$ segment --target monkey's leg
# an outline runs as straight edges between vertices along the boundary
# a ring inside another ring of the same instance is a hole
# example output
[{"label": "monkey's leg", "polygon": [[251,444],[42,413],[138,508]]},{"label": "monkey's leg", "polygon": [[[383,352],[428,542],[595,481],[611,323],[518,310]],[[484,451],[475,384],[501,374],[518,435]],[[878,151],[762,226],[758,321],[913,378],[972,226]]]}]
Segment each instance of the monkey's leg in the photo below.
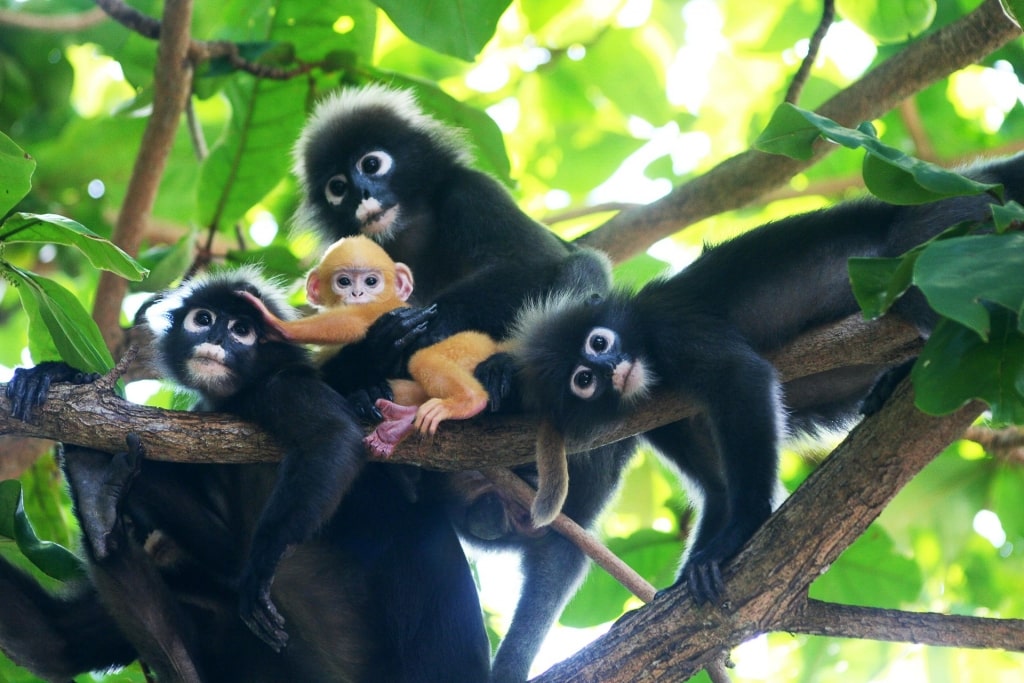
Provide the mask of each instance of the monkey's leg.
[{"label": "monkey's leg", "polygon": [[140,471],[142,454],[140,441],[129,439],[129,452],[113,456],[89,449],[74,447],[65,448],[62,461],[84,537],[84,546],[90,557],[89,569],[93,584],[113,617],[138,651],[140,659],[156,672],[160,680],[200,683],[201,678],[194,653],[198,651],[190,622],[186,618],[152,560],[141,546],[130,537],[121,511],[133,481]]},{"label": "monkey's leg", "polygon": [[432,399],[421,406],[415,421],[415,427],[422,433],[434,434],[439,423],[446,419],[465,419],[477,415],[486,408],[488,400],[487,391],[473,375],[476,366],[497,351],[497,344],[489,336],[475,332],[462,332],[415,353],[410,359],[408,366],[410,375],[417,380]]},{"label": "monkey's leg", "polygon": [[[524,579],[520,598],[510,627],[499,647],[492,666],[492,683],[525,682],[531,665],[544,638],[584,575],[587,567],[585,555],[568,540],[556,533],[548,533],[539,538],[521,539],[522,563]],[[565,513],[584,527],[590,527],[616,492],[625,466],[635,450],[636,440],[628,439],[587,452],[571,456],[569,462],[570,488],[564,509]]]},{"label": "monkey's leg", "polygon": [[87,671],[126,666],[138,657],[135,650],[101,602],[93,586],[84,581],[72,591],[59,597],[44,590],[36,580],[0,558],[0,594],[4,597],[0,609],[0,648],[11,660],[44,680],[65,682]]}]

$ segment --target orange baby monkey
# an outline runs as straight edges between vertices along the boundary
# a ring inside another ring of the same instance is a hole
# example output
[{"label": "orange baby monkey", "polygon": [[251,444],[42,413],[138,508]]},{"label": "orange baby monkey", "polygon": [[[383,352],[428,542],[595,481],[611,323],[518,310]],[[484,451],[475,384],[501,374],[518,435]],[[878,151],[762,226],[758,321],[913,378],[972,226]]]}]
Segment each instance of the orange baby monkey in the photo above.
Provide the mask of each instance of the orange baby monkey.
[{"label": "orange baby monkey", "polygon": [[[307,301],[325,309],[320,312],[297,320],[285,321],[278,319],[255,297],[249,298],[261,311],[266,324],[283,338],[297,343],[350,344],[362,339],[373,322],[384,313],[403,306],[413,291],[413,274],[405,264],[394,262],[378,244],[363,235],[339,239],[328,248],[319,264],[307,275]],[[416,429],[425,434],[434,434],[439,423],[446,419],[465,419],[479,414],[487,405],[488,393],[472,374],[477,364],[500,350],[499,343],[484,333],[465,330],[413,354],[408,363],[408,371],[413,380],[389,380],[396,402],[378,401],[378,407],[386,418],[365,441],[373,452],[384,457],[390,456],[398,443]]]}]

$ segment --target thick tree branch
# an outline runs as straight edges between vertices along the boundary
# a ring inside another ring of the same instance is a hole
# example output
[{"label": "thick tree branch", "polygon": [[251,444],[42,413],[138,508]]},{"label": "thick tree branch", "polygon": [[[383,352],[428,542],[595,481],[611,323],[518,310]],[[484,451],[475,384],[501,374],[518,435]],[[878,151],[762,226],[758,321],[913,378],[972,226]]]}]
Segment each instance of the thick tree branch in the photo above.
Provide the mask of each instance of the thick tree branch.
[{"label": "thick tree branch", "polygon": [[809,599],[802,607],[782,619],[778,630],[802,634],[924,644],[936,646],[1024,651],[1024,619],[1000,619],[930,613],[917,613],[904,611],[831,604]]},{"label": "thick tree branch", "polygon": [[[815,614],[816,607],[805,607],[807,588],[870,523],[898,491],[944,447],[960,435],[982,410],[975,403],[943,418],[929,417],[915,410],[909,383],[904,382],[881,412],[864,420],[773,516],[738,556],[725,567],[726,603],[720,607],[694,605],[685,589],[662,594],[649,605],[622,618],[609,633],[536,679],[536,683],[588,680],[607,682],[683,681],[735,646],[760,633],[788,629],[795,613]],[[990,643],[981,638],[965,636],[950,644],[987,647]],[[996,646],[1003,647],[1009,642],[1003,638]],[[1021,646],[1019,637],[1008,644]]]},{"label": "thick tree branch", "polygon": [[[153,109],[144,132],[139,151],[111,240],[131,256],[138,255],[147,220],[150,215],[179,123],[192,87],[192,66],[188,56],[192,10],[192,0],[166,0],[154,83]],[[93,316],[109,349],[117,349],[124,340],[120,323],[121,303],[127,291],[127,281],[109,272],[102,271],[93,308]]]},{"label": "thick tree branch", "polygon": [[[812,158],[804,161],[750,150],[728,159],[698,178],[678,187],[666,197],[641,208],[624,211],[582,238],[580,242],[604,250],[617,262],[635,255],[656,241],[708,217],[741,207],[783,184],[798,172],[814,164],[836,146],[819,139]],[[912,44],[824,103],[816,112],[850,127],[880,117],[905,98],[954,72],[978,61],[1021,34],[1019,27],[1005,14],[998,0],[986,0],[974,12]]]},{"label": "thick tree branch", "polygon": [[[43,437],[112,452],[122,450],[126,432],[138,432],[146,446],[148,457],[160,460],[200,462],[248,462],[273,461],[281,458],[277,446],[260,428],[227,415],[162,410],[133,404],[119,398],[101,385],[62,385],[53,386],[48,403],[37,409],[30,424],[10,417],[10,402],[0,390],[0,435]],[[413,437],[400,444],[391,460],[442,470],[476,469],[520,464],[534,459],[537,420],[529,415],[493,415],[466,421],[445,421],[433,439]],[[811,332],[772,358],[786,381],[819,372],[859,364],[889,364],[911,356],[918,349],[917,331],[893,317],[867,323],[855,315],[839,324]],[[623,424],[611,425],[602,439],[607,442],[625,438],[671,421],[694,410],[681,396],[659,395],[641,407]],[[591,444],[569,444],[579,451]]]}]

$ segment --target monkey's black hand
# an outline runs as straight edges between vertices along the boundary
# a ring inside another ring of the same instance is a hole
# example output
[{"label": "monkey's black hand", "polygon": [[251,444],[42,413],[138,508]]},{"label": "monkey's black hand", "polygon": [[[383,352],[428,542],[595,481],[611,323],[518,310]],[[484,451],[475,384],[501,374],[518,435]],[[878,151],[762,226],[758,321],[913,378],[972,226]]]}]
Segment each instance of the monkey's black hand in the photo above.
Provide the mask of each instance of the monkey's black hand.
[{"label": "monkey's black hand", "polygon": [[246,573],[242,579],[240,587],[240,601],[239,614],[244,622],[254,634],[266,643],[276,652],[280,652],[287,644],[288,636],[284,628],[285,621],[270,598],[270,580],[260,580],[254,574]]},{"label": "monkey's black hand", "polygon": [[515,381],[516,367],[512,356],[507,353],[496,353],[478,364],[474,371],[474,376],[482,385],[488,393],[489,399],[488,407],[491,412],[498,412],[503,408],[510,411],[518,408],[520,402]]},{"label": "monkey's black hand", "polygon": [[387,377],[403,376],[408,357],[422,345],[417,343],[427,330],[430,319],[436,315],[437,309],[435,304],[425,308],[407,307],[396,309],[381,316],[369,328],[363,343],[374,350],[375,367],[381,370]]},{"label": "monkey's black hand", "polygon": [[376,424],[383,420],[383,416],[375,404],[378,399],[393,400],[393,395],[390,385],[385,379],[373,385],[349,394],[345,397],[348,401],[360,420]]},{"label": "monkey's black hand", "polygon": [[28,421],[34,408],[45,403],[51,384],[57,382],[69,382],[75,384],[83,384],[95,381],[100,375],[93,373],[84,373],[63,362],[57,361],[48,361],[39,364],[32,368],[17,368],[6,388],[6,395],[12,406],[11,412],[12,416],[23,421]]}]

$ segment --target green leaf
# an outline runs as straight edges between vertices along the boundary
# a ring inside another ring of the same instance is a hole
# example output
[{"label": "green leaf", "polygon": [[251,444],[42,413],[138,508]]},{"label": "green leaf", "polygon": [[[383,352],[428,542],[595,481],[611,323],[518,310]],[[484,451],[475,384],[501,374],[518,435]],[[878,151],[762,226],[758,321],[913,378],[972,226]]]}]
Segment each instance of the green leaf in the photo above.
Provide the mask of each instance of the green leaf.
[{"label": "green leaf", "polygon": [[31,189],[31,178],[36,166],[36,161],[7,136],[0,131],[0,216],[6,215]]},{"label": "green leaf", "polygon": [[38,538],[25,512],[20,482],[16,480],[0,481],[0,535],[16,542],[19,549],[28,559],[46,574],[56,579],[64,581],[84,576],[83,566],[79,558],[61,545]]},{"label": "green leaf", "polygon": [[1005,205],[992,204],[991,206],[993,217],[997,232],[1001,233],[1006,232],[1011,226],[1024,224],[1024,206],[1010,199]]},{"label": "green leaf", "polygon": [[470,61],[479,53],[494,34],[499,19],[510,4],[510,0],[480,0],[452,2],[432,2],[401,0],[374,0],[375,4],[381,8],[404,34],[413,40],[436,51]]},{"label": "green leaf", "polygon": [[143,279],[147,271],[131,257],[107,239],[101,237],[76,221],[54,214],[39,214],[15,213],[0,228],[0,242],[15,243],[21,242],[32,243],[51,243],[74,247],[81,251],[94,267],[110,271],[129,280],[138,281]]},{"label": "green leaf", "polygon": [[912,371],[917,408],[928,414],[943,415],[954,411],[972,399],[981,399],[989,404],[994,422],[1024,424],[1024,337],[1016,328],[1016,316],[1004,309],[996,308],[990,312],[991,326],[991,341],[986,343],[972,330],[952,320],[942,320],[930,337]]},{"label": "green leaf", "polygon": [[913,260],[905,257],[885,258],[866,258],[857,257],[849,259],[848,265],[853,293],[866,319],[876,319],[885,313],[892,305],[912,284]]},{"label": "green leaf", "polygon": [[[7,264],[6,273],[14,282],[30,319],[30,348],[34,344],[43,349],[55,348],[63,361],[85,372],[104,373],[114,366],[113,360],[95,323],[74,295],[56,282]],[[36,348],[32,348],[33,356],[37,361],[46,358],[48,354],[37,355]]]},{"label": "green leaf", "polygon": [[162,245],[148,249],[138,258],[149,270],[149,275],[137,289],[141,291],[156,292],[167,288],[185,273],[192,261],[195,252],[196,230],[190,230],[173,245]]},{"label": "green leaf", "polygon": [[874,524],[834,562],[827,572],[811,584],[809,594],[811,598],[844,604],[874,607],[894,607],[917,598],[923,586],[921,571],[916,562],[896,551],[890,537],[879,525]]},{"label": "green leaf", "polygon": [[1007,11],[1018,25],[1024,25],[1024,0],[1001,0],[1002,8]]},{"label": "green leaf", "polygon": [[927,245],[918,258],[914,267],[914,282],[924,293],[933,309],[946,317],[974,330],[983,339],[987,340],[989,332],[989,311],[984,302],[1001,305],[1019,316],[1020,331],[1024,332],[1024,259],[1024,233],[1011,233],[999,235],[979,235],[943,240]]},{"label": "green leaf", "polygon": [[765,129],[754,142],[754,147],[763,152],[783,155],[800,160],[810,159],[813,153],[812,145],[821,136],[821,130],[807,119],[800,109],[788,103],[784,103],[777,107]]},{"label": "green leaf", "polygon": [[863,175],[867,189],[884,201],[895,204],[916,204],[930,202],[953,196],[971,195],[1000,189],[999,185],[978,182],[933,164],[911,157],[900,150],[883,143],[876,137],[870,124],[863,124],[857,130],[844,127],[832,120],[784,102],[777,108],[768,127],[755,144],[761,151],[782,154],[799,159],[810,159],[815,136],[799,121],[800,117],[827,138],[849,148],[864,148],[867,153],[863,163]]},{"label": "green leaf", "polygon": [[840,15],[854,24],[881,43],[899,43],[904,42],[918,35],[930,27],[935,18],[937,7],[936,0],[837,0],[836,9]]},{"label": "green leaf", "polygon": [[232,109],[228,126],[223,137],[211,150],[201,167],[197,195],[197,209],[200,225],[221,227],[233,225],[254,205],[276,186],[281,178],[281,173],[291,165],[290,148],[305,120],[306,85],[299,79],[281,82],[240,75],[228,82],[224,90]]}]

